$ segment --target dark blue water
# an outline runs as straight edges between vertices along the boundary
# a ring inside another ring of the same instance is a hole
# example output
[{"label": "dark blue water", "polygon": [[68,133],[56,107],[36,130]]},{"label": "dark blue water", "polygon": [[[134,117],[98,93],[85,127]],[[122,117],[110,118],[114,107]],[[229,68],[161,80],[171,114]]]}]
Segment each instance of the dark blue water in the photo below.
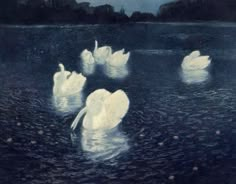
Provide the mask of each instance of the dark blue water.
[{"label": "dark blue water", "polygon": [[[45,26],[31,27],[0,27],[0,154],[0,183],[9,184],[72,184],[76,183],[97,184],[103,183],[118,184],[130,183],[161,184],[169,183],[190,184],[236,184],[236,39],[236,25],[232,24],[182,24],[137,24],[135,25],[118,25],[49,27]],[[78,102],[78,106],[71,107],[69,103],[63,101],[57,106],[52,96],[53,74],[58,70],[57,65],[61,62],[70,70],[82,71],[79,56],[81,51],[85,48],[92,50],[95,38],[103,45],[111,45],[115,50],[125,48],[131,52],[131,57],[128,64],[128,75],[120,79],[118,75],[111,77],[102,66],[96,68],[96,72],[92,75],[87,76],[87,83]],[[112,91],[123,89],[130,98],[130,110],[116,131],[105,135],[85,132],[82,128],[78,128],[74,134],[71,133],[70,125],[89,94],[100,87]],[[210,54],[213,63],[209,71],[199,75],[192,74],[184,75],[179,68],[183,57],[196,49],[200,49],[203,54]]]}]

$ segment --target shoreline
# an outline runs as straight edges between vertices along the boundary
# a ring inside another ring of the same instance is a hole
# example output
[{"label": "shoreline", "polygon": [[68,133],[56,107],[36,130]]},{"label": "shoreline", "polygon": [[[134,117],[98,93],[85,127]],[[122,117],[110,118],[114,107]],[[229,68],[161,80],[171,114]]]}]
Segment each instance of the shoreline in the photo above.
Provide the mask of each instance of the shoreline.
[{"label": "shoreline", "polygon": [[96,26],[100,26],[104,25],[108,26],[125,25],[145,24],[160,25],[171,25],[176,26],[180,25],[189,26],[212,26],[231,27],[236,27],[236,22],[232,22],[216,21],[200,21],[178,22],[174,21],[174,22],[159,21],[157,22],[135,22],[115,23],[98,23],[94,24],[88,23],[81,23],[77,24],[71,23],[60,23],[46,24],[48,23],[42,24],[1,24],[0,22],[0,28],[24,28],[24,27],[28,28],[32,27],[37,28],[52,27],[50,28],[57,27],[65,28],[68,27],[73,27]]}]

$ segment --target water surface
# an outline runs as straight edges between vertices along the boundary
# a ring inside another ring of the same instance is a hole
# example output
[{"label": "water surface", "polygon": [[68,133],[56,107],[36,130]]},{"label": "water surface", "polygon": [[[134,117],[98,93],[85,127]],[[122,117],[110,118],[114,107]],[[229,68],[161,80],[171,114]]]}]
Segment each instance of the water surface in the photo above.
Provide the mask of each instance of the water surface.
[{"label": "water surface", "polygon": [[[121,184],[128,183],[162,184],[166,183],[195,184],[217,183],[236,183],[236,89],[236,28],[234,24],[227,25],[187,24],[137,24],[131,25],[60,26],[56,27],[50,26],[25,27],[13,26],[0,28],[0,138],[0,179],[2,183],[36,184],[103,183]],[[79,55],[84,48],[93,49],[95,38],[102,45],[112,45],[115,50],[124,48],[132,53],[126,70],[118,72],[101,66],[96,67],[93,75],[89,75],[83,94],[77,98],[69,100],[59,99],[59,103],[55,103],[52,95],[53,75],[57,70],[57,65],[61,62],[70,70],[82,72],[83,68],[80,63]],[[131,103],[129,112],[117,129],[107,134],[86,132],[82,128],[78,128],[75,134],[71,134],[70,125],[82,106],[87,96],[97,88],[105,88],[111,91],[122,89],[128,94]],[[200,49],[202,53],[210,55],[213,63],[208,72],[188,74],[183,74],[180,68],[182,58],[194,49]]]}]

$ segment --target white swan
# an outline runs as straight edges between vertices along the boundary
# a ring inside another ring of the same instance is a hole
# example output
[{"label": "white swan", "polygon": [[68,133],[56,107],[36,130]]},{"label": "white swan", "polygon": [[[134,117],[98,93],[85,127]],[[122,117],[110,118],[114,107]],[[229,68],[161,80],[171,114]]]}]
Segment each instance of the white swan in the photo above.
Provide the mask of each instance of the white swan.
[{"label": "white swan", "polygon": [[55,73],[53,78],[54,82],[53,91],[54,96],[67,96],[72,95],[81,91],[86,81],[86,77],[85,77],[81,74],[79,74],[73,71],[72,73],[68,71],[66,71],[64,66],[63,64],[59,64],[60,71]]},{"label": "white swan", "polygon": [[88,64],[94,64],[95,62],[92,52],[91,52],[86,49],[84,50],[83,50],[80,56],[83,62],[83,63]]},{"label": "white swan", "polygon": [[193,52],[189,55],[185,57],[183,61],[181,66],[183,70],[201,70],[205,69],[210,65],[211,61],[210,57],[208,56],[201,56],[200,51],[195,51]]},{"label": "white swan", "polygon": [[98,129],[103,130],[111,129],[115,127],[120,123],[122,119],[126,114],[129,108],[129,100],[125,92],[121,90],[117,90],[116,92],[112,93],[104,89],[100,89],[95,91],[89,95],[86,101],[86,107],[81,110],[73,122],[71,126],[72,130],[76,128],[79,121],[84,114],[86,114],[83,120],[83,126],[85,129],[96,130]]},{"label": "white swan", "polygon": [[93,54],[95,61],[99,64],[104,64],[106,60],[112,53],[112,48],[110,46],[106,46],[100,47],[98,49],[98,43],[96,39],[95,42],[95,46]]},{"label": "white swan", "polygon": [[125,50],[123,49],[115,52],[106,59],[107,64],[114,66],[121,66],[126,65],[126,64],[128,61],[130,56],[130,52],[129,52],[125,54],[124,53]]}]

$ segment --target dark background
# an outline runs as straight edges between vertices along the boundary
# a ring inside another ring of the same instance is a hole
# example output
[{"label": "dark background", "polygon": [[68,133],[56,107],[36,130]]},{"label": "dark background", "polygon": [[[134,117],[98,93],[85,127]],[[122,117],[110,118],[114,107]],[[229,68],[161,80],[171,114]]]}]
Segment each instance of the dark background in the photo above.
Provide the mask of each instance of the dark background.
[{"label": "dark background", "polygon": [[159,9],[156,10],[156,14],[141,12],[137,11],[128,16],[125,9],[121,7],[120,11],[115,11],[114,7],[108,4],[97,6],[93,6],[88,2],[77,3],[76,0],[36,0],[32,1],[28,0],[8,0],[0,2],[0,23],[5,24],[61,24],[100,23],[113,23],[136,22],[173,21],[183,22],[184,21],[229,21],[231,22],[236,20],[236,2],[233,0],[215,1],[217,0],[179,0],[161,5]]}]

